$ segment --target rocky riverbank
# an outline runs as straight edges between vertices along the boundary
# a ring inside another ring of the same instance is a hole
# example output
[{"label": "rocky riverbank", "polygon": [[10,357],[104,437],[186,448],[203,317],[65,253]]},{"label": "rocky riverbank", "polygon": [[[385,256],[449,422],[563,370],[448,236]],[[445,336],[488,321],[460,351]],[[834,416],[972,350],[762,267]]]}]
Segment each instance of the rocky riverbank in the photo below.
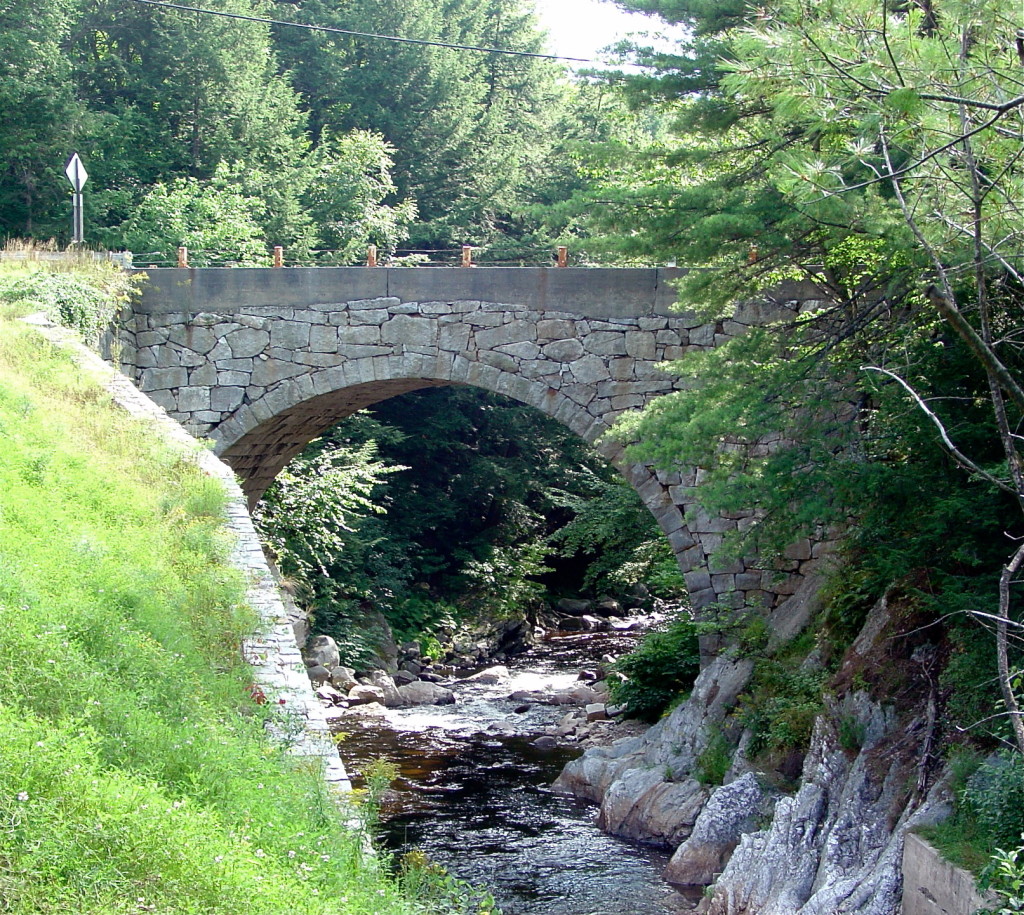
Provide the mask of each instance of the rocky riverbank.
[{"label": "rocky riverbank", "polygon": [[[887,600],[875,606],[832,681],[824,712],[817,717],[795,790],[785,791],[777,774],[760,768],[746,756],[752,734],[741,729],[733,746],[731,763],[721,784],[707,784],[701,766],[715,735],[738,730],[730,714],[751,676],[753,660],[721,654],[704,667],[687,702],[641,735],[591,749],[567,765],[555,783],[555,790],[600,803],[598,822],[606,831],[637,841],[654,843],[675,850],[664,876],[675,883],[708,887],[700,909],[711,915],[895,915],[900,910],[902,839],[909,828],[940,817],[948,810],[945,787],[930,755],[935,721],[928,713],[930,684],[925,660],[935,649],[924,634],[905,638],[906,622]],[[808,583],[772,620],[776,640],[798,632],[817,608],[815,583]],[[884,689],[853,688],[884,671]]]}]

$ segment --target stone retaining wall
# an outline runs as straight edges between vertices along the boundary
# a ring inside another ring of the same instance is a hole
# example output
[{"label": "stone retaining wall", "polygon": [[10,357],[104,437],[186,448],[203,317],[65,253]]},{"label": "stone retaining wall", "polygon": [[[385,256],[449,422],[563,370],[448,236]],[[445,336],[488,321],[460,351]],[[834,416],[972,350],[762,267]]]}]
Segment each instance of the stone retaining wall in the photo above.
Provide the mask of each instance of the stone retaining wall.
[{"label": "stone retaining wall", "polygon": [[236,538],[231,561],[244,572],[248,581],[247,599],[262,621],[261,631],[245,641],[242,647],[245,659],[253,666],[253,681],[271,702],[279,703],[284,711],[292,714],[295,727],[276,735],[287,744],[291,754],[322,762],[325,780],[333,790],[348,790],[351,784],[331,738],[323,709],[312,691],[293,631],[293,624],[265,558],[242,493],[231,469],[191,436],[163,410],[70,333],[39,316],[30,320],[53,342],[69,350],[78,364],[110,393],[115,402],[130,415],[148,424],[155,433],[194,458],[204,472],[221,480],[228,494],[226,525]]}]

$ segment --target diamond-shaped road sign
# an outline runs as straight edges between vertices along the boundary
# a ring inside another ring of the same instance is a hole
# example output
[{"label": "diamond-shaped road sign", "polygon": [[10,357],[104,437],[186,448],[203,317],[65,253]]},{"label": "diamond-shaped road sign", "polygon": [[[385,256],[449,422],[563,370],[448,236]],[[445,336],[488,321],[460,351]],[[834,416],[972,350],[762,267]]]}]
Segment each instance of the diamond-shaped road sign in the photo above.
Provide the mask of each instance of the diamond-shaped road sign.
[{"label": "diamond-shaped road sign", "polygon": [[74,189],[75,193],[81,194],[83,187],[87,180],[88,174],[79,156],[76,151],[69,159],[65,169],[65,172]]}]

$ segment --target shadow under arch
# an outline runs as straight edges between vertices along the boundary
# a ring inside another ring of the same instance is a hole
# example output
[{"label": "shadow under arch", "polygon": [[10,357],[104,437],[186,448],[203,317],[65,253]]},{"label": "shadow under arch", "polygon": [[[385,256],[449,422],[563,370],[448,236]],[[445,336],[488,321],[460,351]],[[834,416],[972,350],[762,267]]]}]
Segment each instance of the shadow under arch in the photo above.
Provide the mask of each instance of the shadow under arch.
[{"label": "shadow under arch", "polygon": [[477,387],[531,406],[569,428],[622,474],[657,521],[680,562],[685,551],[687,565],[694,563],[693,550],[700,543],[688,532],[681,511],[671,497],[668,486],[647,466],[625,461],[623,446],[604,437],[610,426],[568,395],[545,384],[458,356],[407,354],[399,356],[367,357],[281,383],[257,401],[243,404],[211,433],[217,454],[236,472],[251,506],[256,503],[280,471],[313,439],[347,416],[387,399],[426,388],[452,385]]}]

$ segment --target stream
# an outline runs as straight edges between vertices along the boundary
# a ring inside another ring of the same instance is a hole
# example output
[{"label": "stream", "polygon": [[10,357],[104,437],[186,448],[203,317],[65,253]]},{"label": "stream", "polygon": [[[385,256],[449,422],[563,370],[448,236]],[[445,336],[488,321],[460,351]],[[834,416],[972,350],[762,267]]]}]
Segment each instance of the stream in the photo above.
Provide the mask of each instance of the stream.
[{"label": "stream", "polygon": [[636,631],[552,635],[528,653],[505,662],[511,676],[496,684],[445,682],[457,695],[456,705],[389,709],[382,714],[351,713],[335,722],[334,728],[345,733],[340,752],[357,786],[366,764],[382,757],[398,765],[401,774],[382,804],[382,844],[399,855],[417,848],[457,877],[490,890],[505,915],[674,915],[692,910],[694,904],[660,879],[669,854],[620,840],[596,829],[594,805],[554,794],[549,787],[566,762],[580,754],[581,747],[560,741],[554,750],[540,750],[531,741],[560,720],[571,707],[529,703],[508,698],[513,691],[559,691],[578,685],[577,674],[603,656],[624,654],[637,637]]}]

